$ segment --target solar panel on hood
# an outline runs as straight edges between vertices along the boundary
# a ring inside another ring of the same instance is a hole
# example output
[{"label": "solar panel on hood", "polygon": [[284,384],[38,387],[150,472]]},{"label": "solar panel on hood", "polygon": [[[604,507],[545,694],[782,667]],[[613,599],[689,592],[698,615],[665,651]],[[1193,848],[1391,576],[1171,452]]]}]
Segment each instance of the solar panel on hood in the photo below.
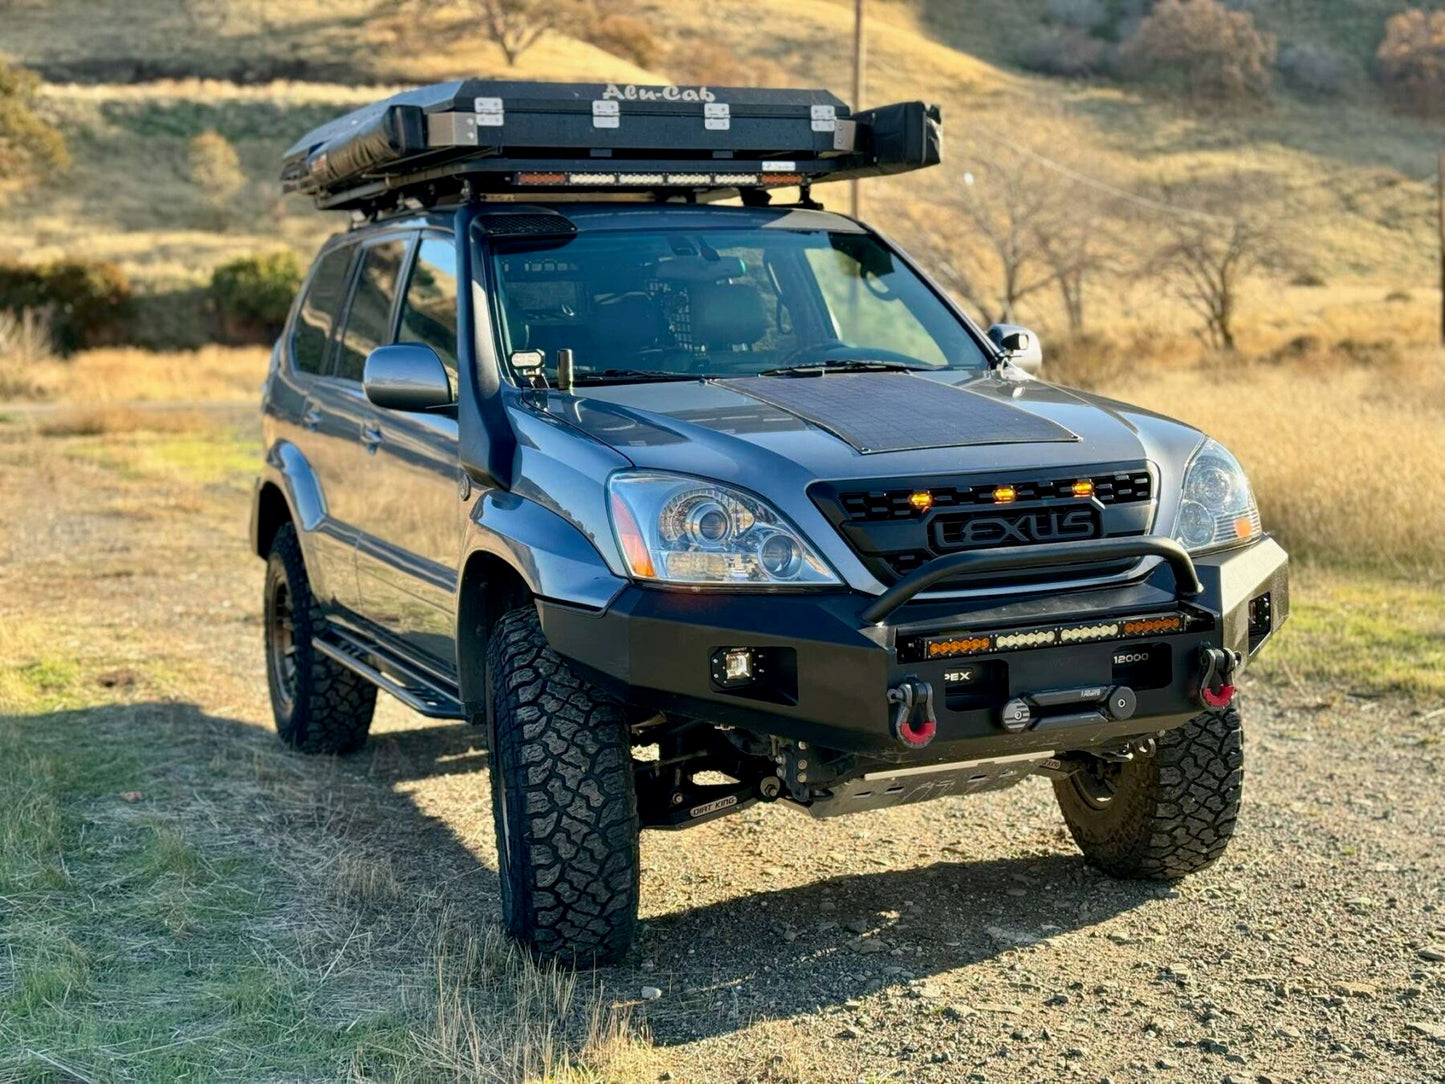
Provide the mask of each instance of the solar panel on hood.
[{"label": "solar panel on hood", "polygon": [[968,445],[1077,441],[1077,435],[1060,425],[1017,406],[970,391],[901,373],[837,373],[811,377],[753,377],[719,380],[717,384],[789,412],[834,434],[863,454]]}]

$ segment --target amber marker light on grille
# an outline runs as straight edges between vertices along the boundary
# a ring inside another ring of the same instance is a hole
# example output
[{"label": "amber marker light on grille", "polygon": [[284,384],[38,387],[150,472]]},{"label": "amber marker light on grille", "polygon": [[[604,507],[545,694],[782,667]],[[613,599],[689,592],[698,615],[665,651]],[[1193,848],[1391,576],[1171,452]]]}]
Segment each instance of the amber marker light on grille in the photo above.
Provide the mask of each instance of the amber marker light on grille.
[{"label": "amber marker light on grille", "polygon": [[911,493],[908,499],[911,507],[920,512],[926,512],[933,506],[934,500],[933,495],[927,491],[916,491]]},{"label": "amber marker light on grille", "polygon": [[1183,627],[1183,619],[1178,615],[1161,617],[1145,618],[1125,621],[1122,634],[1126,636],[1149,635],[1162,632],[1172,632],[1181,631]]},{"label": "amber marker light on grille", "polygon": [[1094,483],[1090,480],[1081,480],[1073,482],[1072,489],[1072,493],[1075,498],[1089,498],[1093,496],[1095,491]]},{"label": "amber marker light on grille", "polygon": [[1012,486],[999,486],[993,490],[992,496],[995,503],[1004,504],[1014,502],[1017,496],[1016,488]]},{"label": "amber marker light on grille", "polygon": [[929,658],[945,658],[978,653],[989,650],[991,639],[987,636],[944,638],[929,640],[926,644],[926,653]]}]

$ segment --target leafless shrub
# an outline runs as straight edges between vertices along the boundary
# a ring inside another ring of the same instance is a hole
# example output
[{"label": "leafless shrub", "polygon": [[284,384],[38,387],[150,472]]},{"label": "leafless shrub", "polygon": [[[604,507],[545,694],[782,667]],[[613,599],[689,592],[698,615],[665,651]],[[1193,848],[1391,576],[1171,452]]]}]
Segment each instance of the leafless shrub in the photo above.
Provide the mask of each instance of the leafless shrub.
[{"label": "leafless shrub", "polygon": [[1275,37],[1259,30],[1251,13],[1231,10],[1216,0],[1160,0],[1121,47],[1120,59],[1123,69],[1136,77],[1180,84],[1191,96],[1207,102],[1224,103],[1266,97],[1271,89],[1271,67],[1276,55]]},{"label": "leafless shrub", "polygon": [[1277,65],[1286,84],[1293,90],[1312,97],[1336,97],[1343,93],[1360,74],[1360,66],[1352,57],[1340,50],[1324,45],[1306,44],[1287,46],[1280,51]]},{"label": "leafless shrub", "polygon": [[17,312],[0,310],[0,398],[23,398],[35,395],[38,387],[34,370],[37,365],[54,360],[55,354],[49,315],[45,310],[24,309]]},{"label": "leafless shrub", "polygon": [[1049,344],[1047,356],[1047,377],[1051,382],[1086,390],[1096,391],[1123,385],[1138,367],[1138,351],[1133,344],[1119,341],[1118,337],[1083,334],[1071,336]]},{"label": "leafless shrub", "polygon": [[1109,44],[1079,29],[1072,27],[1052,27],[1043,29],[1025,52],[1021,62],[1025,68],[1042,74],[1070,78],[1083,78],[1099,74],[1110,66],[1111,48]]},{"label": "leafless shrub", "polygon": [[1445,11],[1426,12],[1419,9],[1411,9],[1387,19],[1385,36],[1377,52],[1377,73],[1380,83],[1402,108],[1430,114],[1445,112]]}]

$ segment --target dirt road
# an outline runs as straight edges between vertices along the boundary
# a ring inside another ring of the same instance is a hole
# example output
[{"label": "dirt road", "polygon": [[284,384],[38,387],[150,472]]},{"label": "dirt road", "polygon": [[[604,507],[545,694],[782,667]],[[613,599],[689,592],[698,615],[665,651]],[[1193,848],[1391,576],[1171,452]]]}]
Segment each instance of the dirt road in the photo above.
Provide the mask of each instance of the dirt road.
[{"label": "dirt road", "polygon": [[[1430,705],[1352,697],[1331,689],[1247,686],[1247,789],[1240,836],[1222,864],[1173,888],[1110,882],[1085,867],[1064,832],[1048,786],[1036,780],[1008,793],[820,823],[781,807],[760,808],[687,832],[644,837],[644,933],[629,964],[590,976],[605,1002],[630,1002],[653,1047],[598,1073],[600,1079],[723,1081],[979,1080],[1445,1081],[1445,717]],[[0,662],[12,666],[8,714],[23,742],[59,733],[78,751],[91,735],[155,752],[130,770],[138,800],[212,861],[256,855],[277,907],[326,926],[347,962],[305,988],[304,1014],[339,1022],[385,1011],[404,1019],[410,990],[434,984],[414,936],[382,910],[318,903],[310,866],[334,836],[385,873],[397,894],[485,925],[497,915],[486,759],[464,727],[435,728],[387,701],[366,750],[341,763],[282,754],[268,735],[258,616],[262,564],[246,555],[247,443],[208,435],[42,438],[9,433],[0,453]],[[0,1011],[7,1040],[108,1077],[154,1075],[133,1049],[83,1048]],[[368,1073],[338,1042],[308,1067],[288,1062],[281,1037],[273,1061],[235,1063],[243,1075],[296,1078]],[[33,920],[54,896],[13,891],[0,901],[0,920]],[[89,1014],[122,1013],[123,999],[107,1000],[113,973],[96,968]],[[103,829],[120,815],[112,794],[96,794],[78,815]],[[218,950],[193,930],[155,960]],[[366,961],[345,956],[368,922],[380,932]],[[173,1035],[205,1027],[176,1005]],[[11,941],[11,995],[28,948]],[[11,1064],[38,1077],[46,1063],[21,1057]],[[103,914],[107,891],[89,885]]]}]

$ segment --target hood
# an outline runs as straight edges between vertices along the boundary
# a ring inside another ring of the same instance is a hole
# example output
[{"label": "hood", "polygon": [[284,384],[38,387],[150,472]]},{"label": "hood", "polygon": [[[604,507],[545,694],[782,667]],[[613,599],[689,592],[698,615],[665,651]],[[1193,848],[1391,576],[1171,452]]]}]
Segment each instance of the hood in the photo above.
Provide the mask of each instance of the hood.
[{"label": "hood", "polygon": [[1029,378],[1007,367],[999,371],[914,374],[833,374],[815,377],[765,377],[734,380],[629,384],[580,389],[576,396],[549,395],[549,412],[615,449],[639,467],[685,472],[765,490],[791,475],[805,487],[810,481],[939,475],[1151,461],[1167,476],[1181,470],[1201,437],[1196,430],[1152,412]]}]

